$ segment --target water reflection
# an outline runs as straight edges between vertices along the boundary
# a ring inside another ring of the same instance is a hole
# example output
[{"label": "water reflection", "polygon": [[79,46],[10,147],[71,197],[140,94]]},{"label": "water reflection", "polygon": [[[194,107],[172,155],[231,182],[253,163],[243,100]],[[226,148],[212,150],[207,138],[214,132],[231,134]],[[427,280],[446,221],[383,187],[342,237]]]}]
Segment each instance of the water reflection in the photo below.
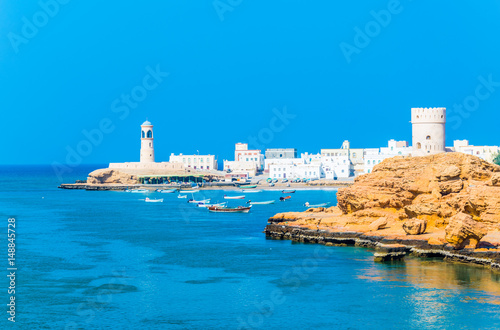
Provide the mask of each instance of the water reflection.
[{"label": "water reflection", "polygon": [[[404,261],[384,264],[382,263],[367,263],[369,266],[363,269],[358,278],[368,281],[387,282],[393,282],[400,286],[417,287],[421,289],[445,290],[439,292],[440,296],[451,294],[473,292],[476,297],[464,297],[464,300],[477,300],[483,303],[487,303],[500,305],[500,273],[478,266],[447,262],[437,259],[422,259],[407,257]],[[422,291],[422,292],[431,296],[434,292]],[[482,295],[481,299],[477,299],[478,294]]]}]

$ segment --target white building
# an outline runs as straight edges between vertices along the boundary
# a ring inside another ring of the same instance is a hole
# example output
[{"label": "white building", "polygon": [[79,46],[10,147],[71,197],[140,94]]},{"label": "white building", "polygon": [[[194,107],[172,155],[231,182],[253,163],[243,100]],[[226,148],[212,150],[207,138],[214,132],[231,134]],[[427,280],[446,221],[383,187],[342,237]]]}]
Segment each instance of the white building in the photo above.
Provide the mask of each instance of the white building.
[{"label": "white building", "polygon": [[153,141],[153,126],[150,121],[145,121],[141,126],[141,138],[140,161],[141,162],[110,163],[108,168],[115,169],[145,170],[150,171],[152,170],[157,171],[183,171],[184,167],[182,163],[159,162],[155,162],[154,146]]},{"label": "white building", "polygon": [[150,122],[146,120],[141,126],[141,139],[140,162],[143,163],[155,163],[154,148],[153,141],[154,143],[153,132],[153,126]]},{"label": "white building", "polygon": [[406,156],[412,153],[413,148],[409,147],[407,141],[396,141],[392,139],[388,141],[388,147],[374,148],[364,149],[364,173],[371,173],[374,166],[380,163],[385,159],[390,158],[397,156]]},{"label": "white building", "polygon": [[235,156],[234,160],[238,162],[238,161],[245,162],[254,162],[256,166],[257,171],[262,171],[264,167],[264,156],[261,152],[261,150],[248,150],[248,144],[244,143],[237,143],[235,146]]},{"label": "white building", "polygon": [[412,108],[411,111],[412,135],[412,156],[425,156],[425,155],[441,153],[446,151],[445,142],[446,108]]},{"label": "white building", "polygon": [[235,146],[235,161],[230,161],[224,160],[224,164],[223,166],[225,171],[230,171],[236,174],[248,174],[248,177],[253,177],[259,172],[263,171],[264,167],[264,156],[261,152],[261,150],[248,150],[248,144],[244,143],[237,143]]},{"label": "white building", "polygon": [[455,140],[453,148],[451,150],[456,152],[460,152],[476,156],[488,162],[492,162],[495,157],[500,151],[500,146],[477,146],[469,145],[469,140]]},{"label": "white building", "polygon": [[172,153],[169,160],[172,163],[182,163],[185,168],[190,168],[203,171],[210,170],[217,170],[217,161],[214,155],[182,155],[184,154],[175,155]]},{"label": "white building", "polygon": [[327,179],[334,180],[342,178],[347,178],[353,175],[354,167],[347,154],[343,156],[332,157],[323,156],[321,162],[321,169],[322,173],[321,177]]},{"label": "white building", "polygon": [[298,163],[300,164],[280,165],[274,164],[270,165],[269,176],[272,179],[287,179],[291,180],[296,179],[317,179],[321,178],[321,164],[302,164]]}]

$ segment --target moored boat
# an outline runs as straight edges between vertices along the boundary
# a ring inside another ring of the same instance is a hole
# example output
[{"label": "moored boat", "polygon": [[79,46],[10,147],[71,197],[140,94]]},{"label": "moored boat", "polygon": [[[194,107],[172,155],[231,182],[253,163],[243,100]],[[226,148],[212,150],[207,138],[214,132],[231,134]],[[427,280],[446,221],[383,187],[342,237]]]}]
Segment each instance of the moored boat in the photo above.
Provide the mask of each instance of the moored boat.
[{"label": "moored boat", "polygon": [[250,189],[255,188],[258,186],[256,185],[240,185],[240,188]]},{"label": "moored boat", "polygon": [[187,198],[187,195],[180,195],[180,194],[176,197],[179,198]]},{"label": "moored boat", "polygon": [[227,202],[222,202],[224,203],[209,204],[205,203],[201,203],[197,204],[197,207],[202,207],[206,208],[211,207],[225,207],[227,204]]},{"label": "moored boat", "polygon": [[163,202],[163,199],[151,199],[147,197],[145,200],[145,202],[159,203]]},{"label": "moored boat", "polygon": [[244,199],[245,197],[244,195],[238,196],[230,196],[224,195],[224,199]]},{"label": "moored boat", "polygon": [[269,200],[271,201],[262,201],[258,202],[260,201],[255,202],[249,201],[248,204],[253,205],[261,205],[274,204],[275,201],[273,200]]},{"label": "moored boat", "polygon": [[157,192],[164,193],[174,193],[178,190],[176,189],[158,189]]},{"label": "moored boat", "polygon": [[318,204],[311,204],[308,202],[307,201],[304,205],[304,206],[309,207],[315,207],[313,208],[320,207],[324,207],[329,205],[330,203],[330,202]]},{"label": "moored boat", "polygon": [[282,190],[282,193],[294,193],[297,191],[295,190]]},{"label": "moored boat", "polygon": [[213,206],[207,208],[211,212],[233,213],[247,213],[250,211],[251,207],[252,206],[243,207],[245,206],[239,206],[235,208]]},{"label": "moored boat", "polygon": [[196,193],[200,191],[199,189],[194,189],[190,190],[179,190],[179,193]]},{"label": "moored boat", "polygon": [[188,203],[200,204],[198,203],[209,203],[210,201],[210,199],[199,200],[190,199],[189,198]]},{"label": "moored boat", "polygon": [[281,200],[279,201],[285,201],[291,198],[291,196],[284,196],[286,197],[282,197],[278,198]]},{"label": "moored boat", "polygon": [[150,191],[147,189],[133,189],[129,191],[132,193],[146,193]]},{"label": "moored boat", "polygon": [[248,193],[257,193],[262,192],[262,190],[250,189],[242,189],[241,192]]}]

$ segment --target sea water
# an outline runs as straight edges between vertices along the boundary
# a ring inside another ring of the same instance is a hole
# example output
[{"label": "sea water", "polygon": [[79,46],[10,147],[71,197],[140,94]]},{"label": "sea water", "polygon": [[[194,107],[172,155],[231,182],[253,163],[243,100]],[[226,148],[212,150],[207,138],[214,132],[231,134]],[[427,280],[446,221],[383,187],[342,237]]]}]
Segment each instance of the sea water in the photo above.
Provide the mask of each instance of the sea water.
[{"label": "sea water", "polygon": [[[230,329],[257,328],[374,329],[469,328],[498,329],[500,325],[500,276],[490,270],[474,266],[449,263],[436,259],[415,259],[408,256],[404,262],[386,264],[374,263],[372,250],[352,247],[329,247],[267,239],[263,233],[268,218],[278,212],[306,210],[303,204],[336,203],[336,190],[297,190],[289,201],[279,202],[280,190],[246,194],[246,200],[228,200],[230,206],[244,205],[247,200],[259,201],[276,200],[274,205],[254,205],[249,214],[231,214],[211,213],[171,194],[150,193],[146,194],[106,191],[63,190],[57,188],[58,184],[86,178],[86,174],[99,166],[84,166],[74,169],[60,180],[49,166],[2,166],[0,170],[0,214],[1,218],[4,274],[2,293],[4,310],[0,327],[9,326],[7,307],[9,299],[7,227],[9,217],[16,218],[16,326],[25,329]],[[233,191],[211,190],[189,195],[197,199],[209,198],[214,202],[223,202],[223,195],[241,195]],[[164,198],[164,203],[144,203],[145,197]]]}]

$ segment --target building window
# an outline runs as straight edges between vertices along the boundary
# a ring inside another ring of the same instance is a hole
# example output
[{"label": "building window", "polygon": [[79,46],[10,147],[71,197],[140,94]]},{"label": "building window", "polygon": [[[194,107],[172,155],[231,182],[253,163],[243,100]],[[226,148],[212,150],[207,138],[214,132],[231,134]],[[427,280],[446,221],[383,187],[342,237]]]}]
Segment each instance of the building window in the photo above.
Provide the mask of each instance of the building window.
[{"label": "building window", "polygon": [[142,131],[142,138],[145,138],[145,133],[146,132]]},{"label": "building window", "polygon": [[426,136],[426,140],[431,140],[431,137],[430,136]]},{"label": "building window", "polygon": [[152,138],[152,132],[150,129],[147,133],[147,138]]},{"label": "building window", "polygon": [[211,167],[207,166],[206,169],[209,170],[210,168]]},{"label": "building window", "polygon": [[370,164],[370,160],[368,160],[367,162],[368,166]]},{"label": "building window", "polygon": [[421,143],[419,142],[417,142],[417,149],[421,149]]}]

